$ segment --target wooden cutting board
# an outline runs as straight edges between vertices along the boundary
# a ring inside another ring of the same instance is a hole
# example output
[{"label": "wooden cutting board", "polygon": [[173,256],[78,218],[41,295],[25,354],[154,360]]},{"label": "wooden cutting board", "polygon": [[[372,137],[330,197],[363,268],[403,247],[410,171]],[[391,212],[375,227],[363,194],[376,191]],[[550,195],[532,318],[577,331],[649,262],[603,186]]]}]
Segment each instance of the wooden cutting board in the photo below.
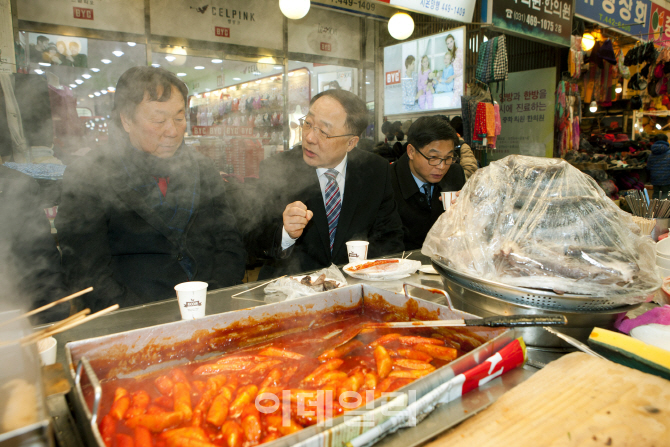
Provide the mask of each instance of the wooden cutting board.
[{"label": "wooden cutting board", "polygon": [[551,363],[528,380],[509,391],[487,409],[481,412],[428,445],[432,447],[536,446],[653,446],[657,447],[670,446],[670,381],[582,353],[573,353]]}]

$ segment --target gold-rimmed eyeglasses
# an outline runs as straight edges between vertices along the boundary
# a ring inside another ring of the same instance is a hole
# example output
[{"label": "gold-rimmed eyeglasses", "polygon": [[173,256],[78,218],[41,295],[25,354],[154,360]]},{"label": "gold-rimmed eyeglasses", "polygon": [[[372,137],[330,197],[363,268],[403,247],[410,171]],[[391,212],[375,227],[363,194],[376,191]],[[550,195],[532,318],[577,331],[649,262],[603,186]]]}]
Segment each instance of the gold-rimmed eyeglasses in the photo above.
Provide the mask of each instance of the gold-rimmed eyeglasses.
[{"label": "gold-rimmed eyeglasses", "polygon": [[305,117],[299,119],[300,126],[302,127],[303,135],[306,135],[309,131],[313,130],[315,135],[316,135],[317,139],[325,140],[335,138],[349,136],[357,136],[353,134],[347,134],[331,136],[321,129],[315,126],[311,122],[306,121]]}]

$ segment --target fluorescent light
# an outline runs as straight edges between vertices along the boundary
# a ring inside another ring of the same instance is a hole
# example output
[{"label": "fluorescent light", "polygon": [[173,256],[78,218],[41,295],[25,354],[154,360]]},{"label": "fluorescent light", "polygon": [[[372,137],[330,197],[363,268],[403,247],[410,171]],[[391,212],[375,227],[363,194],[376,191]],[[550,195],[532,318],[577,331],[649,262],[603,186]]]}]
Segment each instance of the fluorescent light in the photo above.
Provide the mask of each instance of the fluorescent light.
[{"label": "fluorescent light", "polygon": [[72,88],[76,88],[77,86],[77,84],[70,84],[68,85]]},{"label": "fluorescent light", "polygon": [[185,73],[177,73],[177,76],[182,77],[187,76],[187,74]]},{"label": "fluorescent light", "polygon": [[116,57],[120,57],[124,55],[124,52],[120,51],[121,50],[115,50],[117,51],[113,51],[112,54],[114,54]]},{"label": "fluorescent light", "polygon": [[204,66],[195,66],[194,69],[199,70],[201,70],[205,68]]},{"label": "fluorescent light", "polygon": [[176,57],[175,56],[166,56],[165,59],[170,62],[174,62],[172,61],[176,60]]},{"label": "fluorescent light", "polygon": [[106,89],[110,92],[115,92],[115,87],[111,86]]},{"label": "fluorescent light", "polygon": [[80,85],[84,83],[84,81],[80,79],[77,79],[74,81],[75,83]]},{"label": "fluorescent light", "polygon": [[216,64],[224,62],[221,60],[223,59],[212,59],[211,62]]},{"label": "fluorescent light", "polygon": [[128,46],[133,47],[137,46],[136,45],[136,43],[134,42],[127,42]]},{"label": "fluorescent light", "polygon": [[91,75],[86,73],[81,75],[83,76],[82,77],[85,79],[90,79],[91,77]]},{"label": "fluorescent light", "polygon": [[90,68],[91,71],[96,72],[96,73],[100,71],[100,69],[98,68]]},{"label": "fluorescent light", "polygon": [[94,91],[94,95],[97,96],[101,96],[101,93],[96,91],[95,93]]},{"label": "fluorescent light", "polygon": [[91,98],[94,98],[94,95],[92,94],[87,95]]},{"label": "fluorescent light", "polygon": [[234,79],[232,80],[239,81],[242,79],[240,78],[235,77],[236,78],[232,78]]},{"label": "fluorescent light", "polygon": [[155,64],[151,64],[151,66],[156,68],[160,67],[160,64],[154,63]]},{"label": "fluorescent light", "polygon": [[107,90],[101,90],[101,93],[104,95],[108,93]]},{"label": "fluorescent light", "polygon": [[110,64],[112,61],[108,59],[102,59],[101,62],[105,64]]},{"label": "fluorescent light", "polygon": [[261,82],[261,80],[254,81],[258,84],[262,83]]},{"label": "fluorescent light", "polygon": [[661,125],[657,123],[655,126],[659,131],[660,129],[661,131],[662,127]]},{"label": "fluorescent light", "polygon": [[275,66],[274,69],[277,70],[282,70],[283,68],[283,66]]},{"label": "fluorescent light", "polygon": [[44,71],[40,69],[36,69],[33,71],[37,74],[41,74],[40,75],[44,73]]},{"label": "fluorescent light", "polygon": [[42,66],[46,66],[47,67],[52,65],[49,63],[43,62],[39,62],[38,65]]},{"label": "fluorescent light", "polygon": [[371,82],[366,82],[366,85],[369,85],[370,83]]},{"label": "fluorescent light", "polygon": [[245,84],[241,84],[243,85],[240,87],[245,88],[249,85],[247,83],[243,83]]}]

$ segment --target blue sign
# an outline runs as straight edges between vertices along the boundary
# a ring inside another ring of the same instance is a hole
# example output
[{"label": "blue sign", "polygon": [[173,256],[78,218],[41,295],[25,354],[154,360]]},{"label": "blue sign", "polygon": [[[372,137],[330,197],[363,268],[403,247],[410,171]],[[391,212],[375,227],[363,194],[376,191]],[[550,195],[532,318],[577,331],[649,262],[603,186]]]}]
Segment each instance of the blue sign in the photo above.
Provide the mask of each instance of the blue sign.
[{"label": "blue sign", "polygon": [[638,36],[642,39],[647,40],[649,31],[649,23],[651,11],[651,0],[575,0],[575,15],[590,21],[596,22],[601,24],[605,27],[611,27],[616,28],[616,31],[633,36]]}]

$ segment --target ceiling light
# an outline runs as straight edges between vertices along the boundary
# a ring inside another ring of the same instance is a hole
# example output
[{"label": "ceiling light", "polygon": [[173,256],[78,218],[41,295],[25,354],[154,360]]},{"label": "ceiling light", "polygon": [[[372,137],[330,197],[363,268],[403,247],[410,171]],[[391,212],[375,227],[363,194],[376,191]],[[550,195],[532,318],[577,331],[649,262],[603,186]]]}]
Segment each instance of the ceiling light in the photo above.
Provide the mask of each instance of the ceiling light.
[{"label": "ceiling light", "polygon": [[91,71],[96,72],[96,73],[100,71],[100,69],[98,68],[90,68]]},{"label": "ceiling light", "polygon": [[590,104],[589,109],[591,113],[595,113],[597,111],[598,107],[596,101],[592,101]]},{"label": "ceiling light", "polygon": [[133,47],[137,46],[136,45],[136,43],[134,42],[127,42],[128,46]]},{"label": "ceiling light", "polygon": [[587,33],[582,36],[582,43],[581,41],[583,51],[589,51],[594,47],[595,43],[595,38],[592,34],[588,33]]},{"label": "ceiling light", "polygon": [[40,69],[36,69],[33,71],[37,74],[43,74],[44,72],[44,71]]},{"label": "ceiling light", "polygon": [[287,18],[296,20],[304,17],[308,12],[310,8],[310,0],[279,0],[279,6],[281,11]]},{"label": "ceiling light", "polygon": [[240,78],[235,77],[236,78],[232,78],[234,79],[232,80],[239,81],[242,79]]},{"label": "ceiling light", "polygon": [[367,85],[371,84],[369,83],[371,82],[366,82]]},{"label": "ceiling light", "polygon": [[176,58],[175,56],[168,55],[170,56],[166,56],[165,59],[170,62],[172,62],[177,59]]},{"label": "ceiling light", "polygon": [[272,57],[263,57],[258,60],[258,63],[263,64],[275,64],[276,62],[274,58]]},{"label": "ceiling light", "polygon": [[101,93],[96,91],[95,93],[94,91],[94,95],[97,96],[101,96]]},{"label": "ceiling light", "polygon": [[38,65],[43,66],[51,66],[51,64],[49,63],[43,62],[39,62]]},{"label": "ceiling light", "polygon": [[77,84],[70,84],[68,85],[72,88],[76,88],[77,86]]},{"label": "ceiling light", "polygon": [[199,70],[201,70],[205,68],[204,66],[195,66],[194,69]]},{"label": "ceiling light", "polygon": [[244,83],[244,85],[243,83],[241,87],[243,88],[246,88],[248,84],[247,83]]},{"label": "ceiling light", "polygon": [[212,59],[211,62],[216,64],[221,63],[224,61],[221,59]]},{"label": "ceiling light", "polygon": [[275,66],[274,69],[277,70],[282,70],[283,68],[283,66],[277,65],[279,66]]},{"label": "ceiling light", "polygon": [[160,67],[160,64],[154,63],[155,64],[151,64],[151,66],[156,68]]},{"label": "ceiling light", "polygon": [[622,87],[621,83],[617,83],[615,88],[615,92],[618,94],[620,94],[622,91]]},{"label": "ceiling light", "polygon": [[656,126],[655,124],[656,129],[661,130],[662,128],[662,126],[661,125],[657,123]]},{"label": "ceiling light", "polygon": [[258,84],[262,83],[261,82],[261,80],[254,81]]},{"label": "ceiling light", "polygon": [[94,95],[92,94],[87,95],[91,98],[94,98]]},{"label": "ceiling light", "polygon": [[287,74],[289,75],[287,76],[292,77],[294,74],[295,73],[291,72]]},{"label": "ceiling light", "polygon": [[393,15],[389,21],[388,26],[388,30],[392,37],[398,40],[404,40],[411,36],[413,32],[414,28],[414,22],[412,18],[406,13],[402,12],[398,12]]},{"label": "ceiling light", "polygon": [[106,89],[110,92],[115,92],[115,87],[111,86]]},{"label": "ceiling light", "polygon": [[108,59],[102,59],[101,62],[105,64],[110,64],[112,61]]},{"label": "ceiling light", "polygon": [[82,77],[85,79],[90,79],[91,77],[91,75],[86,73],[81,75],[83,76]]},{"label": "ceiling light", "polygon": [[76,79],[74,82],[77,84],[83,84],[84,82],[84,81],[80,79]]},{"label": "ceiling light", "polygon": [[116,57],[120,57],[124,55],[124,52],[120,51],[121,50],[115,50],[117,51],[113,51],[112,54],[114,54]]},{"label": "ceiling light", "polygon": [[106,94],[108,93],[107,90],[101,90],[101,94],[105,95]]},{"label": "ceiling light", "polygon": [[182,77],[186,76],[188,74],[184,73],[177,73],[177,76]]}]

